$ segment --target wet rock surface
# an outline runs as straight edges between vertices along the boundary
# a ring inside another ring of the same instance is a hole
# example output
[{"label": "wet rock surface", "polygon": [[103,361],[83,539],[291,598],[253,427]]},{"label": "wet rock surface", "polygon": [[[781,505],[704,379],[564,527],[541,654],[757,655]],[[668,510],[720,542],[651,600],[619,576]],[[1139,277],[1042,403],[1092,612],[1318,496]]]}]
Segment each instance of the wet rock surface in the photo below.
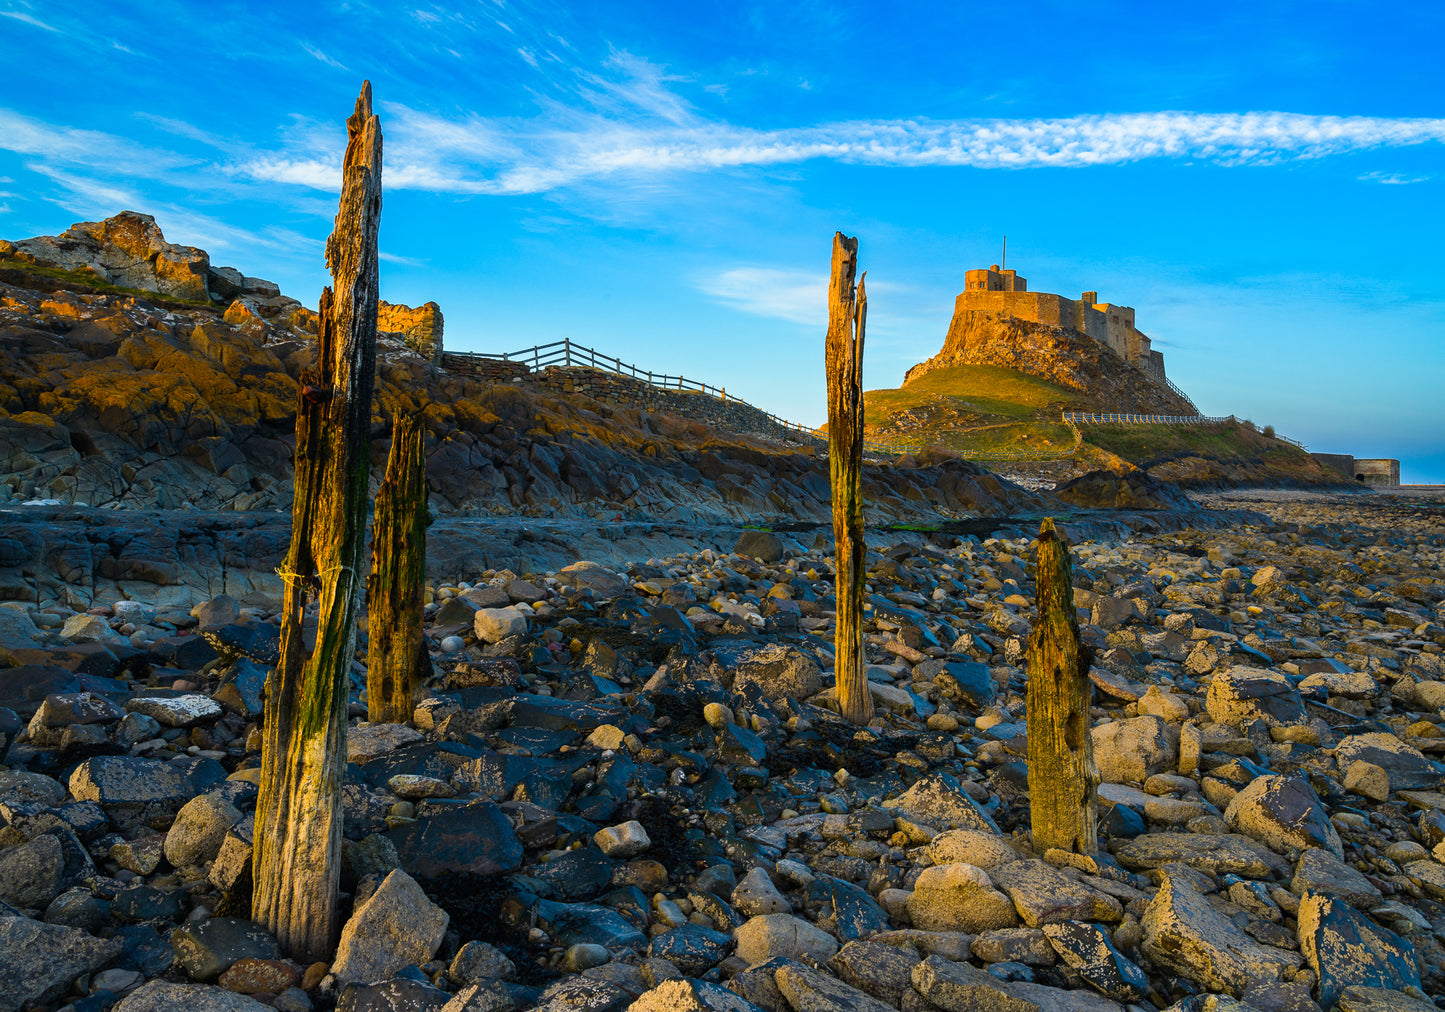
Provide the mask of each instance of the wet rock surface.
[{"label": "wet rock surface", "polygon": [[[1027,538],[899,535],[869,549],[867,653],[879,714],[866,729],[842,723],[833,703],[832,577],[826,544],[749,542],[753,554],[706,550],[549,570],[486,569],[429,587],[428,633],[437,672],[408,725],[351,724],[345,789],[344,949],[332,965],[295,966],[233,906],[252,843],[260,706],[275,618],[266,605],[214,598],[197,607],[123,598],[72,610],[2,609],[28,620],[0,627],[0,690],[17,721],[0,780],[0,928],[7,935],[3,993],[19,1008],[443,1008],[953,1009],[1388,1008],[1381,993],[1419,1004],[1445,987],[1445,694],[1445,531],[1435,513],[1371,515],[1369,506],[1301,496],[1230,501],[1275,517],[1238,530],[1150,530],[1075,545],[1075,603],[1095,660],[1094,743],[1118,753],[1101,788],[1100,854],[1036,853],[1029,840],[1024,645],[1033,615]],[[482,608],[510,613],[503,636],[477,625]],[[356,714],[364,708],[364,643],[352,688]],[[125,624],[156,630],[150,646],[130,640]]]}]

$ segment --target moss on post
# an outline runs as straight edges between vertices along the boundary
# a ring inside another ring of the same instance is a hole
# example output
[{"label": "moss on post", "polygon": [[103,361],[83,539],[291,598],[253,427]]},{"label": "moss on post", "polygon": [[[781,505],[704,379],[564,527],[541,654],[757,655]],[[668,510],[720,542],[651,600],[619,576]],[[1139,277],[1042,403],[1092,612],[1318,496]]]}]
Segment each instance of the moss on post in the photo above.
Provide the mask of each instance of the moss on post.
[{"label": "moss on post", "polygon": [[1082,645],[1074,609],[1071,563],[1068,547],[1055,530],[1052,518],[1045,518],[1039,533],[1035,579],[1037,612],[1027,648],[1027,702],[1028,778],[1033,844],[1038,853],[1051,848],[1091,855],[1097,853],[1095,793],[1099,780],[1092,753],[1088,649]]},{"label": "moss on post", "polygon": [[858,241],[837,232],[833,241],[826,350],[829,450],[833,527],[836,547],[835,576],[836,616],[835,651],[836,693],[840,714],[853,723],[864,724],[873,716],[872,698],[867,686],[863,631],[863,587],[866,568],[861,479],[864,418],[861,375],[866,316],[866,291],[861,277],[855,289]]},{"label": "moss on post", "polygon": [[[374,384],[378,277],[377,235],[381,205],[382,136],[366,82],[349,119],[339,211],[325,253],[334,282],[321,295],[317,362],[314,371],[304,377],[298,403],[292,536],[282,572],[284,587],[279,662],[269,681],[263,726],[262,765],[255,831],[253,919],[273,931],[285,953],[302,962],[330,960],[336,939],[341,829],[340,785],[346,761],[346,721],[365,535],[371,411]],[[303,642],[303,616],[313,597],[319,605],[315,648],[308,653]]]},{"label": "moss on post", "polygon": [[368,627],[368,720],[377,723],[403,723],[410,722],[417,697],[432,667],[423,632],[426,527],[428,522],[425,468],[425,430],[416,415],[397,415],[385,477],[377,493],[373,525],[372,566],[367,585]]}]

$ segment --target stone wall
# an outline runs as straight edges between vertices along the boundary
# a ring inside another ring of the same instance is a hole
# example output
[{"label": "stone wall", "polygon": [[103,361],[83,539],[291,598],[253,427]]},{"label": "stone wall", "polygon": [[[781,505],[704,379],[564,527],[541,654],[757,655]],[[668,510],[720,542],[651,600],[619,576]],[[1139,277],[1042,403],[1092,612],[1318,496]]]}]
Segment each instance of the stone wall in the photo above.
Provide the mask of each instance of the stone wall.
[{"label": "stone wall", "polygon": [[1368,485],[1393,486],[1400,484],[1398,459],[1382,458],[1367,459],[1355,458],[1353,466],[1355,481]]},{"label": "stone wall", "polygon": [[377,327],[380,332],[397,334],[402,337],[406,345],[434,364],[440,364],[443,353],[443,336],[444,322],[443,315],[437,303],[429,302],[416,308],[379,301]]},{"label": "stone wall", "polygon": [[486,382],[496,383],[509,382],[516,378],[529,376],[531,371],[528,366],[520,362],[462,354],[444,353],[441,357],[440,365],[449,373],[471,377]]}]

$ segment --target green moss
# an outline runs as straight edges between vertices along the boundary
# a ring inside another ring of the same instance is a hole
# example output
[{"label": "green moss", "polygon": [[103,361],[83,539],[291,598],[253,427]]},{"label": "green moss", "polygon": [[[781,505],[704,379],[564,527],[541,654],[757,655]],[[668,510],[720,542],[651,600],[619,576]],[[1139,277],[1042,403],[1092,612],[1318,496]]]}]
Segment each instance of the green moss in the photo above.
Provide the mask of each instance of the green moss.
[{"label": "green moss", "polygon": [[[192,308],[215,308],[214,304],[208,301],[186,299],[146,290],[113,285],[90,270],[68,270],[42,266],[12,258],[0,256],[0,280],[27,288],[25,275],[32,279],[45,279],[58,284],[45,286],[49,291],[64,290],[84,294],[110,294],[140,298],[163,307]],[[19,272],[22,277],[6,277],[9,272]]]}]

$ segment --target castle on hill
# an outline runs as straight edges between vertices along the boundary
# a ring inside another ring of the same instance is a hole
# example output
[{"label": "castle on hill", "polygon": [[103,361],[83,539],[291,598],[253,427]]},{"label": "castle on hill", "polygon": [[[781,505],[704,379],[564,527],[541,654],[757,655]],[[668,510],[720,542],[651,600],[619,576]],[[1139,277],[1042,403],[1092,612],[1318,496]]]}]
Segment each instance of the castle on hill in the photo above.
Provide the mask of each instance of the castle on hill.
[{"label": "castle on hill", "polygon": [[1152,349],[1150,338],[1135,327],[1135,310],[1131,307],[1098,302],[1098,292],[1085,292],[1076,300],[1053,294],[1028,291],[1026,280],[1011,269],[1003,270],[996,264],[988,268],[967,271],[965,289],[956,300],[955,313],[981,313],[996,317],[1009,317],[1078,331],[1108,347],[1126,362],[1158,383],[1166,383],[1163,354]]}]

